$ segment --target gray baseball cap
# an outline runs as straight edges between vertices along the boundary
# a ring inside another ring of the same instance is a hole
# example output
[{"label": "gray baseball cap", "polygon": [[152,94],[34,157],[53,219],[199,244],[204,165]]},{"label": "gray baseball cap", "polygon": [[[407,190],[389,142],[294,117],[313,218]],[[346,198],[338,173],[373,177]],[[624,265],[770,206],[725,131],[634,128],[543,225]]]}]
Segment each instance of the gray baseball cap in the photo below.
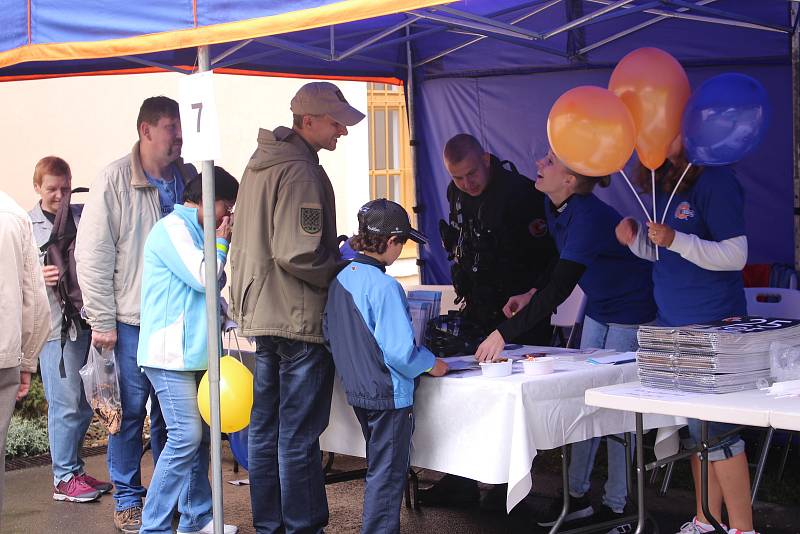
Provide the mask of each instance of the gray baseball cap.
[{"label": "gray baseball cap", "polygon": [[341,91],[336,85],[328,82],[310,82],[301,87],[291,101],[290,108],[294,115],[328,115],[338,122],[346,126],[353,126],[365,118],[364,114],[357,110],[348,103]]}]

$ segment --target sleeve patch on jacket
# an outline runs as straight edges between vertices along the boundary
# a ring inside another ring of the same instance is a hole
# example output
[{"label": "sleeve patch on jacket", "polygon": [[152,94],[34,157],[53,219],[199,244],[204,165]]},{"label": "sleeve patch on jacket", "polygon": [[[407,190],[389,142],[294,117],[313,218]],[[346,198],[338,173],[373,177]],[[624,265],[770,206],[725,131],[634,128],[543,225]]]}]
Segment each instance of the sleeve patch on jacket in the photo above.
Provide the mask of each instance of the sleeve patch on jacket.
[{"label": "sleeve patch on jacket", "polygon": [[318,205],[301,205],[299,215],[300,228],[304,233],[312,235],[317,234],[322,230],[322,208]]}]

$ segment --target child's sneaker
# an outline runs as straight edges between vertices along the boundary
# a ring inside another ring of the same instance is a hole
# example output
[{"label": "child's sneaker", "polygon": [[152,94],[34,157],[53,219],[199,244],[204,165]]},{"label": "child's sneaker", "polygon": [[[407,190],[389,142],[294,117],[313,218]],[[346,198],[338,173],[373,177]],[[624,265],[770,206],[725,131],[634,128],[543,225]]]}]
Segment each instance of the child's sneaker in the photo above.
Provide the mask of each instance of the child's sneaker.
[{"label": "child's sneaker", "polygon": [[730,529],[727,534],[758,534],[757,532],[753,530],[749,531],[742,531],[738,529]]},{"label": "child's sneaker", "polygon": [[90,486],[81,478],[77,476],[73,476],[69,481],[62,481],[54,488],[53,499],[57,501],[82,502],[90,502],[96,500],[101,496],[101,492]]},{"label": "child's sneaker", "polygon": [[95,489],[99,491],[103,494],[110,492],[113,488],[113,483],[102,481],[97,479],[85,473],[77,476],[77,477],[82,479],[86,484]]}]

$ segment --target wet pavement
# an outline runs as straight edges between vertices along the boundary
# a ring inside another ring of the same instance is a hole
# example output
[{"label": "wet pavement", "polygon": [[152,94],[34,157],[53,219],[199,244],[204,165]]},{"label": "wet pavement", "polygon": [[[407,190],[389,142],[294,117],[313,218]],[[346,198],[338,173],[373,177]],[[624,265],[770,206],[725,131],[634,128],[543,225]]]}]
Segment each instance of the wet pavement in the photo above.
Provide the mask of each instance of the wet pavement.
[{"label": "wet pavement", "polygon": [[[49,465],[6,472],[4,507],[0,529],[4,534],[21,533],[114,534],[118,532],[113,525],[113,497],[104,495],[98,502],[82,504],[53,501],[51,471]],[[537,534],[547,531],[533,526],[536,512],[547,507],[549,499],[560,488],[560,478],[550,473],[538,473],[534,466],[534,492],[510,515],[481,511],[478,507],[446,509],[442,508],[402,509],[401,526],[403,532],[478,534],[524,533]],[[332,484],[327,487],[330,512],[330,522],[326,533],[359,533],[363,480]],[[693,496],[685,490],[671,489],[667,497],[656,497],[652,488],[648,488],[648,503],[661,534],[671,534],[678,531],[681,524],[692,517]],[[232,459],[226,451],[223,464],[225,522],[238,525],[242,534],[255,533],[251,523],[249,491],[247,486],[234,486],[226,482],[246,478],[246,470],[234,474]],[[762,534],[800,534],[800,508],[761,504],[755,509],[756,524]],[[98,478],[108,479],[104,455],[86,458],[86,471]],[[363,460],[338,456],[334,464],[334,469],[351,469],[364,467]],[[143,461],[143,476],[147,485],[152,471],[152,462],[148,454]],[[422,485],[431,483],[440,475],[432,472],[422,472]],[[594,490],[602,491],[602,481],[596,481]],[[595,501],[599,502],[599,495],[594,495]]]}]

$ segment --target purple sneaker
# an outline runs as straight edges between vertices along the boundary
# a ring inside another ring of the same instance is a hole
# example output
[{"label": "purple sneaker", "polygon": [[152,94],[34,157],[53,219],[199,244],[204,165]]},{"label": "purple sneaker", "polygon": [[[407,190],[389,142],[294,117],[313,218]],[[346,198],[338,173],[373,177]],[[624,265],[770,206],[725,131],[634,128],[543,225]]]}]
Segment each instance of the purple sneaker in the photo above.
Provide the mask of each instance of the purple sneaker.
[{"label": "purple sneaker", "polygon": [[81,475],[77,475],[77,478],[81,478],[87,485],[94,489],[99,491],[103,494],[110,492],[114,486],[109,482],[98,480],[86,473]]},{"label": "purple sneaker", "polygon": [[90,502],[96,500],[101,496],[101,492],[88,485],[81,477],[74,476],[68,481],[62,481],[54,488],[53,499],[57,501],[82,502]]}]

